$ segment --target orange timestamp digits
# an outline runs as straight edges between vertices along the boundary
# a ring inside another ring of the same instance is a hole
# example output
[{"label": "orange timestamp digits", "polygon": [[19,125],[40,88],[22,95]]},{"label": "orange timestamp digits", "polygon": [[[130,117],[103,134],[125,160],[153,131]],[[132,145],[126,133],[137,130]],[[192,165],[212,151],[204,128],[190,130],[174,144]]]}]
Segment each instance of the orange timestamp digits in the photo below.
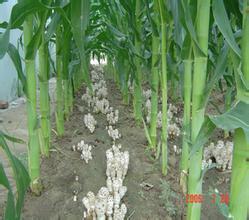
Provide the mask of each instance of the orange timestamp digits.
[{"label": "orange timestamp digits", "polygon": [[[220,198],[219,197],[220,201],[218,202],[228,205],[229,201],[229,194],[227,193],[223,193],[225,194],[221,193],[219,194]],[[216,193],[212,194],[212,198],[211,203],[215,203],[217,198],[216,199],[217,195],[215,194]]]},{"label": "orange timestamp digits", "polygon": [[[221,193],[218,195],[214,193],[210,196],[212,197],[211,203],[213,204],[217,202],[222,203],[228,205],[229,201],[229,194],[227,193]],[[185,199],[186,203],[203,203],[204,199],[204,196],[201,194],[186,194],[186,195]],[[219,200],[219,201],[217,200],[218,198]]]},{"label": "orange timestamp digits", "polygon": [[203,195],[201,194],[186,194],[186,203],[202,203],[203,201]]}]

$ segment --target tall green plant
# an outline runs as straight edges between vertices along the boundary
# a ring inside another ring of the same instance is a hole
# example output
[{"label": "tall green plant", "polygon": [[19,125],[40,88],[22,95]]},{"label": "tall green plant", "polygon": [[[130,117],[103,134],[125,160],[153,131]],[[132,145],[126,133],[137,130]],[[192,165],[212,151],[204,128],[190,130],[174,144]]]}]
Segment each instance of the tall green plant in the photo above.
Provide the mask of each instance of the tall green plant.
[{"label": "tall green plant", "polygon": [[71,96],[70,95],[72,87],[70,86],[71,82],[71,77],[69,73],[69,64],[70,60],[71,40],[72,34],[70,28],[67,23],[64,23],[63,28],[64,26],[62,45],[63,45],[62,50],[62,65],[63,81],[64,101],[64,111],[65,119],[68,119],[71,108],[70,99]]},{"label": "tall green plant", "polygon": [[191,119],[191,101],[192,81],[192,65],[193,61],[190,59],[183,61],[184,65],[184,109],[183,124],[182,149],[181,166],[180,164],[181,171],[180,184],[182,188],[185,193],[187,192],[187,179],[189,159],[189,145],[188,141],[190,140],[190,133],[191,125],[190,127]]},{"label": "tall green plant", "polygon": [[249,58],[249,45],[248,41],[249,33],[249,2],[246,0],[243,1],[243,9],[242,13],[243,17],[242,22],[242,31],[241,52],[234,36],[226,9],[223,0],[213,1],[213,13],[219,29],[223,35],[231,49],[232,61],[233,65],[237,91],[236,98],[239,102],[236,106],[219,117],[214,118],[213,120],[216,125],[227,130],[235,129],[234,138],[234,146],[233,157],[232,172],[229,209],[231,214],[234,219],[247,219],[248,217],[249,191],[246,186],[249,181],[248,156],[249,151],[248,124],[247,116],[249,108],[248,105],[249,101],[248,97],[249,73],[248,56]]},{"label": "tall green plant", "polygon": [[163,0],[158,0],[159,10],[160,8],[161,28],[161,63],[162,61],[161,69],[162,67],[161,74],[161,80],[162,100],[162,132],[161,136],[162,142],[162,171],[163,175],[167,175],[167,156],[168,158],[167,151],[168,151],[167,146],[167,136],[168,138],[167,129],[167,59],[166,55],[167,49],[167,45],[166,24],[166,8]]},{"label": "tall green plant", "polygon": [[[45,10],[39,17],[40,17],[40,31],[41,37],[40,41],[41,41],[39,49],[39,77],[40,99],[40,103],[41,125],[41,129],[43,140],[42,144],[45,146],[41,146],[42,152],[45,156],[49,156],[49,152],[51,143],[51,133],[50,110],[49,89],[49,73],[50,69],[49,60],[49,54],[48,43],[46,40],[45,33],[46,23],[48,15],[49,10]],[[50,0],[46,2],[49,6],[51,4],[51,0]]]},{"label": "tall green plant", "polygon": [[0,131],[0,147],[6,155],[13,171],[13,174],[16,185],[17,191],[17,196],[15,196],[9,180],[7,177],[2,163],[0,161],[0,185],[1,185],[8,190],[7,200],[5,208],[5,210],[3,218],[5,220],[11,220],[9,219],[17,220],[21,219],[21,214],[22,208],[24,201],[25,193],[29,186],[30,180],[28,173],[24,166],[17,157],[14,156],[10,150],[6,141],[6,139],[12,142],[20,143],[24,143],[22,140],[9,136]]},{"label": "tall green plant", "polygon": [[159,54],[159,47],[160,43],[159,34],[157,30],[159,21],[158,12],[159,7],[157,1],[154,1],[153,10],[154,29],[152,33],[152,54],[151,75],[151,88],[152,92],[151,97],[151,106],[150,127],[150,134],[152,145],[151,147],[154,149],[156,148],[157,138],[157,124],[158,104],[158,96],[159,76],[159,65],[158,65],[160,57]]},{"label": "tall green plant", "polygon": [[56,33],[56,126],[58,135],[61,136],[64,134],[64,95],[63,84],[62,59],[62,33],[60,24],[57,28]]},{"label": "tall green plant", "polygon": [[89,23],[90,3],[90,1],[78,1],[75,0],[71,1],[71,12],[72,10],[71,17],[72,33],[77,47],[79,51],[81,66],[80,72],[82,73],[84,81],[90,86],[89,67],[89,61],[87,58],[85,51],[86,30]]},{"label": "tall green plant", "polygon": [[[202,105],[202,99],[205,95],[205,91],[207,68],[207,61],[208,43],[209,31],[210,9],[210,0],[205,1],[197,0],[196,32],[198,47],[199,48],[195,47],[194,54],[194,66],[193,79],[192,102],[192,115],[191,134],[191,138],[192,142],[194,142],[199,132],[204,121],[204,109]],[[202,157],[203,153],[202,148],[194,154],[191,159],[189,163],[188,190],[188,194],[202,194],[202,183],[201,179],[202,171]],[[187,219],[200,219],[201,211],[201,203],[189,203],[187,213]]]},{"label": "tall green plant", "polygon": [[[30,59],[25,58],[25,62],[27,82],[27,104],[28,126],[29,135],[28,152],[29,173],[31,180],[31,187],[32,191],[36,194],[40,194],[41,190],[40,175],[40,147],[38,135],[38,121],[36,109],[37,109],[36,91],[36,84],[35,61],[35,57],[28,58]],[[28,15],[23,25],[24,40],[25,56],[27,53],[27,48],[32,39],[33,35],[33,15]]]},{"label": "tall green plant", "polygon": [[[136,70],[136,78],[134,84],[134,109],[135,120],[139,123],[143,122],[142,121],[142,75],[142,67],[141,58],[137,56],[136,56],[135,60]],[[141,39],[141,17],[142,1],[138,0],[136,2],[135,20],[136,24],[136,31],[137,31],[135,35],[135,48],[138,54],[141,56],[141,49],[142,44]]]},{"label": "tall green plant", "polygon": [[[236,219],[247,219],[249,211],[249,191],[247,185],[249,182],[249,140],[247,136],[246,136],[248,131],[246,131],[240,128],[236,128],[234,135],[234,149],[233,156],[232,173],[231,184],[230,211],[232,216]],[[237,79],[241,77],[243,80],[244,87],[239,88],[242,94],[243,100],[244,101],[249,104],[248,91],[247,89],[249,84],[249,66],[248,62],[249,54],[249,45],[248,41],[249,35],[249,0],[243,0],[243,21],[242,28],[243,32],[241,46],[241,65],[242,75],[239,75],[239,71],[240,67],[238,64],[239,63],[235,57],[236,56],[234,53],[234,60],[235,74],[237,74]],[[241,87],[241,84],[237,84],[237,86]],[[239,100],[241,98],[238,96]],[[249,110],[248,108],[245,109]]]}]

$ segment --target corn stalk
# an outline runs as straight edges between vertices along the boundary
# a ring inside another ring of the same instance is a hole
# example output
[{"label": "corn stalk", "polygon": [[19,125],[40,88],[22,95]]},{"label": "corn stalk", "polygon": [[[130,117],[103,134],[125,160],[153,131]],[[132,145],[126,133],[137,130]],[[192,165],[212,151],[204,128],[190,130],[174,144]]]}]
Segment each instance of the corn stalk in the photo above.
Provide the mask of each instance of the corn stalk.
[{"label": "corn stalk", "polygon": [[187,177],[189,165],[189,147],[188,140],[190,140],[191,118],[191,102],[192,82],[192,67],[193,61],[190,59],[183,61],[184,65],[184,106],[183,127],[182,151],[181,162],[181,171],[180,184],[185,194],[187,191]]},{"label": "corn stalk", "polygon": [[[239,219],[243,220],[248,218],[249,206],[249,192],[248,188],[249,178],[249,141],[244,130],[237,128],[234,134],[234,147],[233,158],[232,171],[230,195],[230,202],[229,206],[231,214],[235,220]],[[240,89],[245,91],[243,93],[246,98],[244,101],[249,102],[248,96],[246,88],[248,88],[249,82],[249,65],[248,61],[249,57],[249,44],[248,40],[249,36],[249,0],[243,0],[243,33],[241,45],[241,58],[242,70],[245,88],[240,88]],[[238,72],[239,64],[237,56],[234,54],[234,59],[235,74],[238,74],[237,77],[240,77]],[[240,87],[240,83],[236,85]]]},{"label": "corn stalk", "polygon": [[[40,103],[41,125],[41,129],[43,140],[42,142],[43,146],[41,146],[42,152],[45,156],[49,156],[49,151],[51,143],[51,135],[50,114],[50,109],[49,88],[49,76],[50,66],[48,56],[49,56],[48,43],[45,38],[45,27],[48,14],[48,10],[47,10],[40,16],[41,38],[41,43],[39,49],[39,75],[40,99]],[[49,1],[48,4],[51,4],[51,1]]]},{"label": "corn stalk", "polygon": [[[27,82],[27,104],[28,126],[29,137],[28,150],[28,155],[29,173],[31,180],[30,184],[32,191],[36,194],[40,194],[41,190],[40,177],[40,148],[38,134],[38,122],[36,108],[37,110],[36,89],[36,81],[35,66],[35,62],[34,57],[29,59],[25,59],[26,72]],[[23,25],[24,41],[24,46],[26,50],[33,37],[33,15],[28,15]]]},{"label": "corn stalk", "polygon": [[[152,54],[151,75],[151,88],[152,92],[151,97],[151,106],[150,127],[150,136],[152,144],[151,148],[155,150],[157,145],[157,124],[158,104],[158,95],[159,75],[159,67],[158,62],[160,58],[159,55],[159,49],[160,41],[158,32],[155,30],[152,33]],[[155,27],[156,25],[155,29],[157,29],[158,25],[158,15],[157,13],[159,8],[158,7],[158,2],[154,1],[153,9],[154,15]]]},{"label": "corn stalk", "polygon": [[165,175],[167,174],[167,149],[167,136],[168,138],[167,129],[167,59],[166,55],[167,49],[167,45],[166,24],[166,9],[163,0],[158,0],[159,10],[160,8],[161,28],[161,58],[162,66],[161,64],[162,69],[161,80],[162,100],[162,132],[161,136],[162,144],[162,174]]},{"label": "corn stalk", "polygon": [[[199,132],[204,121],[204,109],[202,105],[202,99],[204,96],[206,80],[207,68],[208,37],[209,33],[210,6],[210,0],[203,1],[201,0],[197,0],[196,30],[197,40],[200,48],[195,48],[194,59],[193,85],[192,102],[192,111],[191,138],[192,142],[194,142]],[[202,194],[202,182],[201,178],[202,172],[202,162],[203,148],[199,148],[201,149],[194,154],[189,162],[188,192],[188,194]],[[201,211],[201,203],[189,203],[187,211],[187,219],[191,220],[196,219],[200,219]]]},{"label": "corn stalk", "polygon": [[64,96],[63,84],[62,61],[62,38],[61,40],[62,35],[61,26],[58,26],[56,32],[56,126],[58,135],[61,136],[64,134]]},{"label": "corn stalk", "polygon": [[[139,125],[142,121],[142,77],[141,58],[137,57],[135,58],[136,72],[136,79],[134,85],[134,100],[133,106],[134,104],[134,111],[135,119]],[[140,18],[142,6],[141,8],[141,0],[137,0],[136,3],[135,20],[136,24],[137,34],[135,34],[135,47],[138,54],[141,54],[141,35],[140,37],[141,29],[141,18]]]},{"label": "corn stalk", "polygon": [[69,74],[69,70],[68,65],[69,67],[70,53],[70,49],[71,37],[70,26],[69,28],[65,25],[64,24],[63,38],[62,46],[63,44],[62,51],[62,64],[63,82],[64,100],[64,115],[66,120],[68,120],[70,111],[71,111],[71,100],[70,102],[71,96],[71,91],[69,91],[73,88],[69,85],[71,84],[71,80]]}]

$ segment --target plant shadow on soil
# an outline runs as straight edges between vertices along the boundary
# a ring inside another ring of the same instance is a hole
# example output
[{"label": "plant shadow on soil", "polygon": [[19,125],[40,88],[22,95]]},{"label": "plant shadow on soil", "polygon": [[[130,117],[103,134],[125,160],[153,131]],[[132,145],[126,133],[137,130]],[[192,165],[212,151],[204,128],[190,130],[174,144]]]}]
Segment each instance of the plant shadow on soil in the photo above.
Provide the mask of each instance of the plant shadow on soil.
[{"label": "plant shadow on soil", "polygon": [[[94,116],[98,124],[94,133],[92,134],[85,128],[83,120],[84,114],[88,112],[86,108],[82,113],[82,106],[84,109],[84,104],[81,98],[84,90],[81,89],[75,99],[74,110],[69,119],[65,124],[65,134],[63,138],[58,138],[53,133],[53,150],[49,159],[42,159],[41,170],[41,175],[44,188],[41,196],[37,197],[27,194],[23,211],[23,219],[44,220],[67,220],[79,220],[83,219],[83,209],[82,198],[90,191],[97,193],[101,186],[105,186],[106,176],[105,177],[106,163],[105,151],[110,148],[112,144],[105,128],[107,124],[105,115],[99,114]],[[185,219],[186,207],[185,198],[179,187],[179,173],[178,162],[180,159],[180,155],[175,155],[172,149],[173,144],[169,142],[169,169],[168,174],[165,178],[161,175],[159,162],[155,163],[148,159],[145,154],[145,150],[147,145],[144,133],[144,128],[136,126],[133,117],[131,106],[126,106],[122,104],[122,97],[112,80],[107,80],[110,105],[119,110],[120,114],[117,126],[123,137],[116,143],[122,143],[122,150],[128,150],[130,154],[130,161],[128,173],[124,181],[124,185],[128,188],[124,201],[128,208],[127,219],[142,220],[181,219]],[[160,183],[161,179],[166,180],[174,192],[178,194],[179,199],[172,201],[176,209],[176,215],[170,217],[160,199],[161,192]],[[205,178],[204,187],[204,194],[207,193],[209,187],[214,185],[224,192],[228,192],[228,187],[229,183],[221,182],[219,186],[216,183],[225,176],[226,179],[229,174],[223,174],[215,170],[210,170]],[[92,151],[93,159],[86,164],[80,157],[80,153],[71,150],[72,146],[82,140],[95,146]],[[210,219],[214,220],[224,219],[215,206],[205,199],[202,209],[202,215],[201,219]],[[154,185],[152,189],[146,190],[139,185],[144,182]],[[77,196],[78,200],[74,203],[73,199],[74,191],[78,192]],[[79,182],[74,181],[76,174],[79,178]],[[178,141],[178,146],[180,145],[180,141]]]}]

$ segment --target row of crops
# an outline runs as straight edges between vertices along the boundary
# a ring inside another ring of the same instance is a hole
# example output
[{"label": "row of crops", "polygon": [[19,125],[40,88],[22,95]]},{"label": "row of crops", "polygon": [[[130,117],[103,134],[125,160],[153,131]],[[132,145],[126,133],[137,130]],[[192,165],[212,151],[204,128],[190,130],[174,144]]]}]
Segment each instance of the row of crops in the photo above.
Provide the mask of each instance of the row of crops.
[{"label": "row of crops", "polygon": [[[204,150],[204,146],[217,127],[223,129],[224,137],[233,139],[233,151],[230,142],[213,144],[212,149],[220,145],[232,158],[227,158],[223,169],[232,168],[229,206],[224,206],[222,210],[225,216],[237,220],[247,219],[249,207],[249,116],[249,0],[226,1],[220,0],[91,0],[78,1],[74,0],[19,0],[12,9],[9,21],[0,21],[0,57],[9,56],[12,60],[23,88],[23,92],[27,99],[27,112],[29,137],[28,146],[28,175],[22,164],[9,150],[6,140],[20,141],[1,132],[1,147],[10,159],[13,168],[18,194],[14,194],[0,162],[0,184],[9,190],[4,219],[20,219],[24,196],[28,186],[34,194],[39,195],[42,189],[40,170],[40,162],[41,156],[49,157],[51,147],[51,120],[49,90],[49,79],[52,75],[56,77],[56,96],[55,129],[58,136],[64,136],[64,122],[68,120],[72,111],[75,94],[84,83],[90,95],[94,90],[89,72],[91,58],[107,59],[106,69],[113,77],[122,94],[124,103],[133,106],[134,119],[138,126],[144,126],[150,153],[155,158],[160,160],[162,176],[168,173],[168,139],[171,134],[182,139],[179,183],[184,193],[190,195],[201,195],[204,174],[216,165],[213,163],[203,166],[203,158],[209,154]],[[181,133],[176,123],[172,126],[169,114],[169,101],[174,102],[182,100],[184,108]],[[187,203],[187,219],[194,220],[201,218],[201,203]],[[16,48],[9,40],[12,28],[22,30],[22,35]],[[143,90],[146,86],[150,91],[149,101],[143,98]],[[207,110],[211,105],[216,110],[214,115]],[[55,47],[55,61],[51,56]],[[222,104],[218,104],[218,96],[222,98]],[[37,96],[37,87],[40,91],[39,100]],[[0,0],[1,5],[7,0]],[[160,126],[157,125],[160,116]],[[147,112],[143,109],[147,105]],[[1,69],[1,74],[6,74]]]}]

